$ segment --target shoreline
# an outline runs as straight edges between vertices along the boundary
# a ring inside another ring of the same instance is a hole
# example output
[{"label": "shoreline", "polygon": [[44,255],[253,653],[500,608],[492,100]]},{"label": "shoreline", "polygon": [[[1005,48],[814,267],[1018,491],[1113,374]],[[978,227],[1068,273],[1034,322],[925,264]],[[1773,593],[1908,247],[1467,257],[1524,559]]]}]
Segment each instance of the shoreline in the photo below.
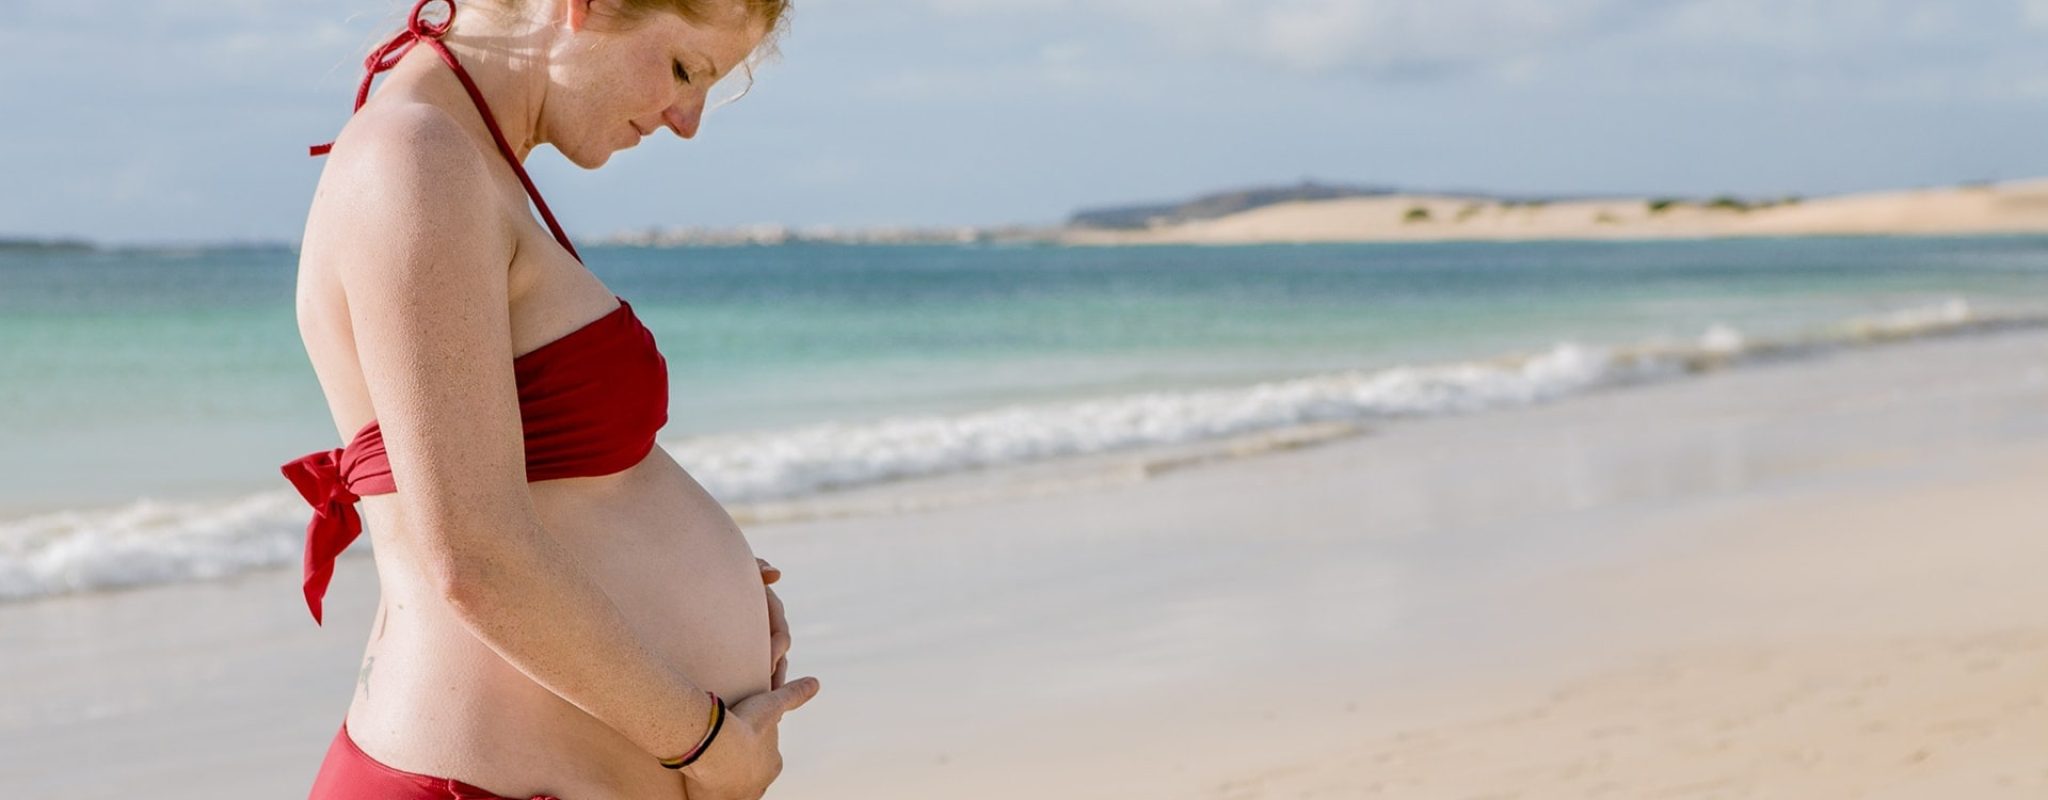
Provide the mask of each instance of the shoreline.
[{"label": "shoreline", "polygon": [[[1381,363],[1204,387],[1024,402],[947,414],[888,417],[870,422],[699,436],[662,443],[721,496],[734,520],[743,526],[875,516],[1103,489],[1142,482],[1171,471],[1350,438],[1432,417],[1490,413],[1779,362],[1809,363],[1832,354],[1922,340],[1975,337],[2048,326],[2041,310],[1980,310],[1956,295],[1940,303],[1834,318],[1828,325],[1779,330],[1712,324],[1698,337],[1653,336],[1619,344],[1558,340],[1545,347],[1495,351],[1489,356]],[[0,553],[0,603],[190,580],[293,563],[305,508],[289,489],[270,489],[178,498],[145,497],[122,504],[83,509],[65,504],[8,519],[0,533],[27,546]],[[780,474],[735,497],[719,465],[746,464],[751,451],[801,454],[778,463]],[[758,489],[777,480],[792,485],[819,480],[784,497]],[[837,450],[820,446],[818,436],[829,429],[836,439]],[[882,460],[863,463],[861,448],[885,454]]]}]

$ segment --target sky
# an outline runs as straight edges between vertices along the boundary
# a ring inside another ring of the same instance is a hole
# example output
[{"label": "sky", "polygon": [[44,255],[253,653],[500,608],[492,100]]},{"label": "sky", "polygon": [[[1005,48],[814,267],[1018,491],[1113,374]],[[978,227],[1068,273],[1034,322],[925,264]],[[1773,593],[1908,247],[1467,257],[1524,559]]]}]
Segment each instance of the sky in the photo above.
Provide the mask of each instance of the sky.
[{"label": "sky", "polygon": [[[541,148],[528,167],[571,235],[590,237],[653,226],[1049,224],[1082,207],[1181,199],[1216,190],[1314,180],[1427,189],[1557,194],[1814,195],[2048,175],[2048,0],[793,0],[788,34],[744,100],[710,114],[693,141],[660,134],[588,172]],[[81,237],[109,243],[297,241],[320,165],[304,147],[331,139],[348,115],[363,53],[403,24],[403,0],[10,0],[0,19],[0,236]]]}]

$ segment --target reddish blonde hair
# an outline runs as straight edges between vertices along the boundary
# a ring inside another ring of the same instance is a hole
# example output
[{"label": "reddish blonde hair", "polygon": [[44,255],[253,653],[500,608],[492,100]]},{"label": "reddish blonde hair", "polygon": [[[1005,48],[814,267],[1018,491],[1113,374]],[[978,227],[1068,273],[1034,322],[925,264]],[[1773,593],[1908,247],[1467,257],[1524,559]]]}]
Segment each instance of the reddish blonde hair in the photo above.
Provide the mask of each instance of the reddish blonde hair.
[{"label": "reddish blonde hair", "polygon": [[790,0],[622,0],[628,18],[636,19],[653,12],[664,11],[678,14],[693,23],[704,25],[717,25],[723,21],[719,6],[730,7],[736,4],[744,8],[747,17],[762,24],[765,33],[759,50],[765,53],[774,53],[777,40],[786,27]]},{"label": "reddish blonde hair", "polygon": [[745,10],[746,18],[760,23],[764,31],[763,38],[753,53],[739,65],[746,74],[747,86],[733,100],[743,97],[752,86],[752,65],[755,60],[771,58],[778,54],[777,45],[779,38],[787,27],[789,0],[623,0],[624,15],[629,22],[641,19],[650,14],[664,11],[677,14],[696,25],[713,26],[726,22],[718,13],[720,5],[728,10],[736,4]]}]

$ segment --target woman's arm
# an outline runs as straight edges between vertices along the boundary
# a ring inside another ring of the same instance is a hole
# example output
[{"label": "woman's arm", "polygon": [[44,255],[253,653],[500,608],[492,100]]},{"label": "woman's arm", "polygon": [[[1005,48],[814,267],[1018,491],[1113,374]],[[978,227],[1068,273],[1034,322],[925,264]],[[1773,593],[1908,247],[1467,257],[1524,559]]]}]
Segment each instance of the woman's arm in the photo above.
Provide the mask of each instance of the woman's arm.
[{"label": "woman's arm", "polygon": [[398,488],[396,499],[415,539],[404,546],[478,638],[527,676],[615,729],[653,755],[672,756],[686,751],[705,734],[712,704],[706,694],[637,639],[613,601],[541,524],[526,482],[524,441],[512,361],[508,268],[515,246],[480,151],[454,120],[429,105],[392,108],[352,124],[335,150],[336,193],[316,199],[350,234],[348,263],[339,270],[362,369]]}]

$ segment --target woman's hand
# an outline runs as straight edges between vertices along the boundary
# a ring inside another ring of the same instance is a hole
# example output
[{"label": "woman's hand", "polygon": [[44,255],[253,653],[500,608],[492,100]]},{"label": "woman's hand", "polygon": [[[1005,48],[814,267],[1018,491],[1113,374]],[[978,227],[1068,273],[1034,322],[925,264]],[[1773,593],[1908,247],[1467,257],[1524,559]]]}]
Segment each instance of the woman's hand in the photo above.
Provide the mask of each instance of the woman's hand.
[{"label": "woman's hand", "polygon": [[801,706],[817,694],[820,685],[815,677],[805,677],[776,689],[750,696],[728,707],[727,715],[718,734],[697,761],[681,770],[687,795],[692,800],[759,800],[781,772],[783,764],[779,749],[779,722],[785,713]]},{"label": "woman's hand", "polygon": [[771,647],[771,689],[779,689],[784,685],[787,665],[786,655],[791,643],[784,607],[774,591],[766,586],[778,580],[781,574],[779,570],[764,560],[756,557],[762,575],[769,612]]},{"label": "woman's hand", "polygon": [[779,722],[784,713],[803,705],[820,690],[817,678],[807,677],[790,684],[785,682],[790,637],[783,605],[769,585],[780,579],[781,571],[757,556],[769,610],[772,673],[770,690],[728,705],[727,716],[717,736],[698,761],[682,770],[686,792],[692,800],[759,800],[780,773],[783,765],[779,751]]}]

